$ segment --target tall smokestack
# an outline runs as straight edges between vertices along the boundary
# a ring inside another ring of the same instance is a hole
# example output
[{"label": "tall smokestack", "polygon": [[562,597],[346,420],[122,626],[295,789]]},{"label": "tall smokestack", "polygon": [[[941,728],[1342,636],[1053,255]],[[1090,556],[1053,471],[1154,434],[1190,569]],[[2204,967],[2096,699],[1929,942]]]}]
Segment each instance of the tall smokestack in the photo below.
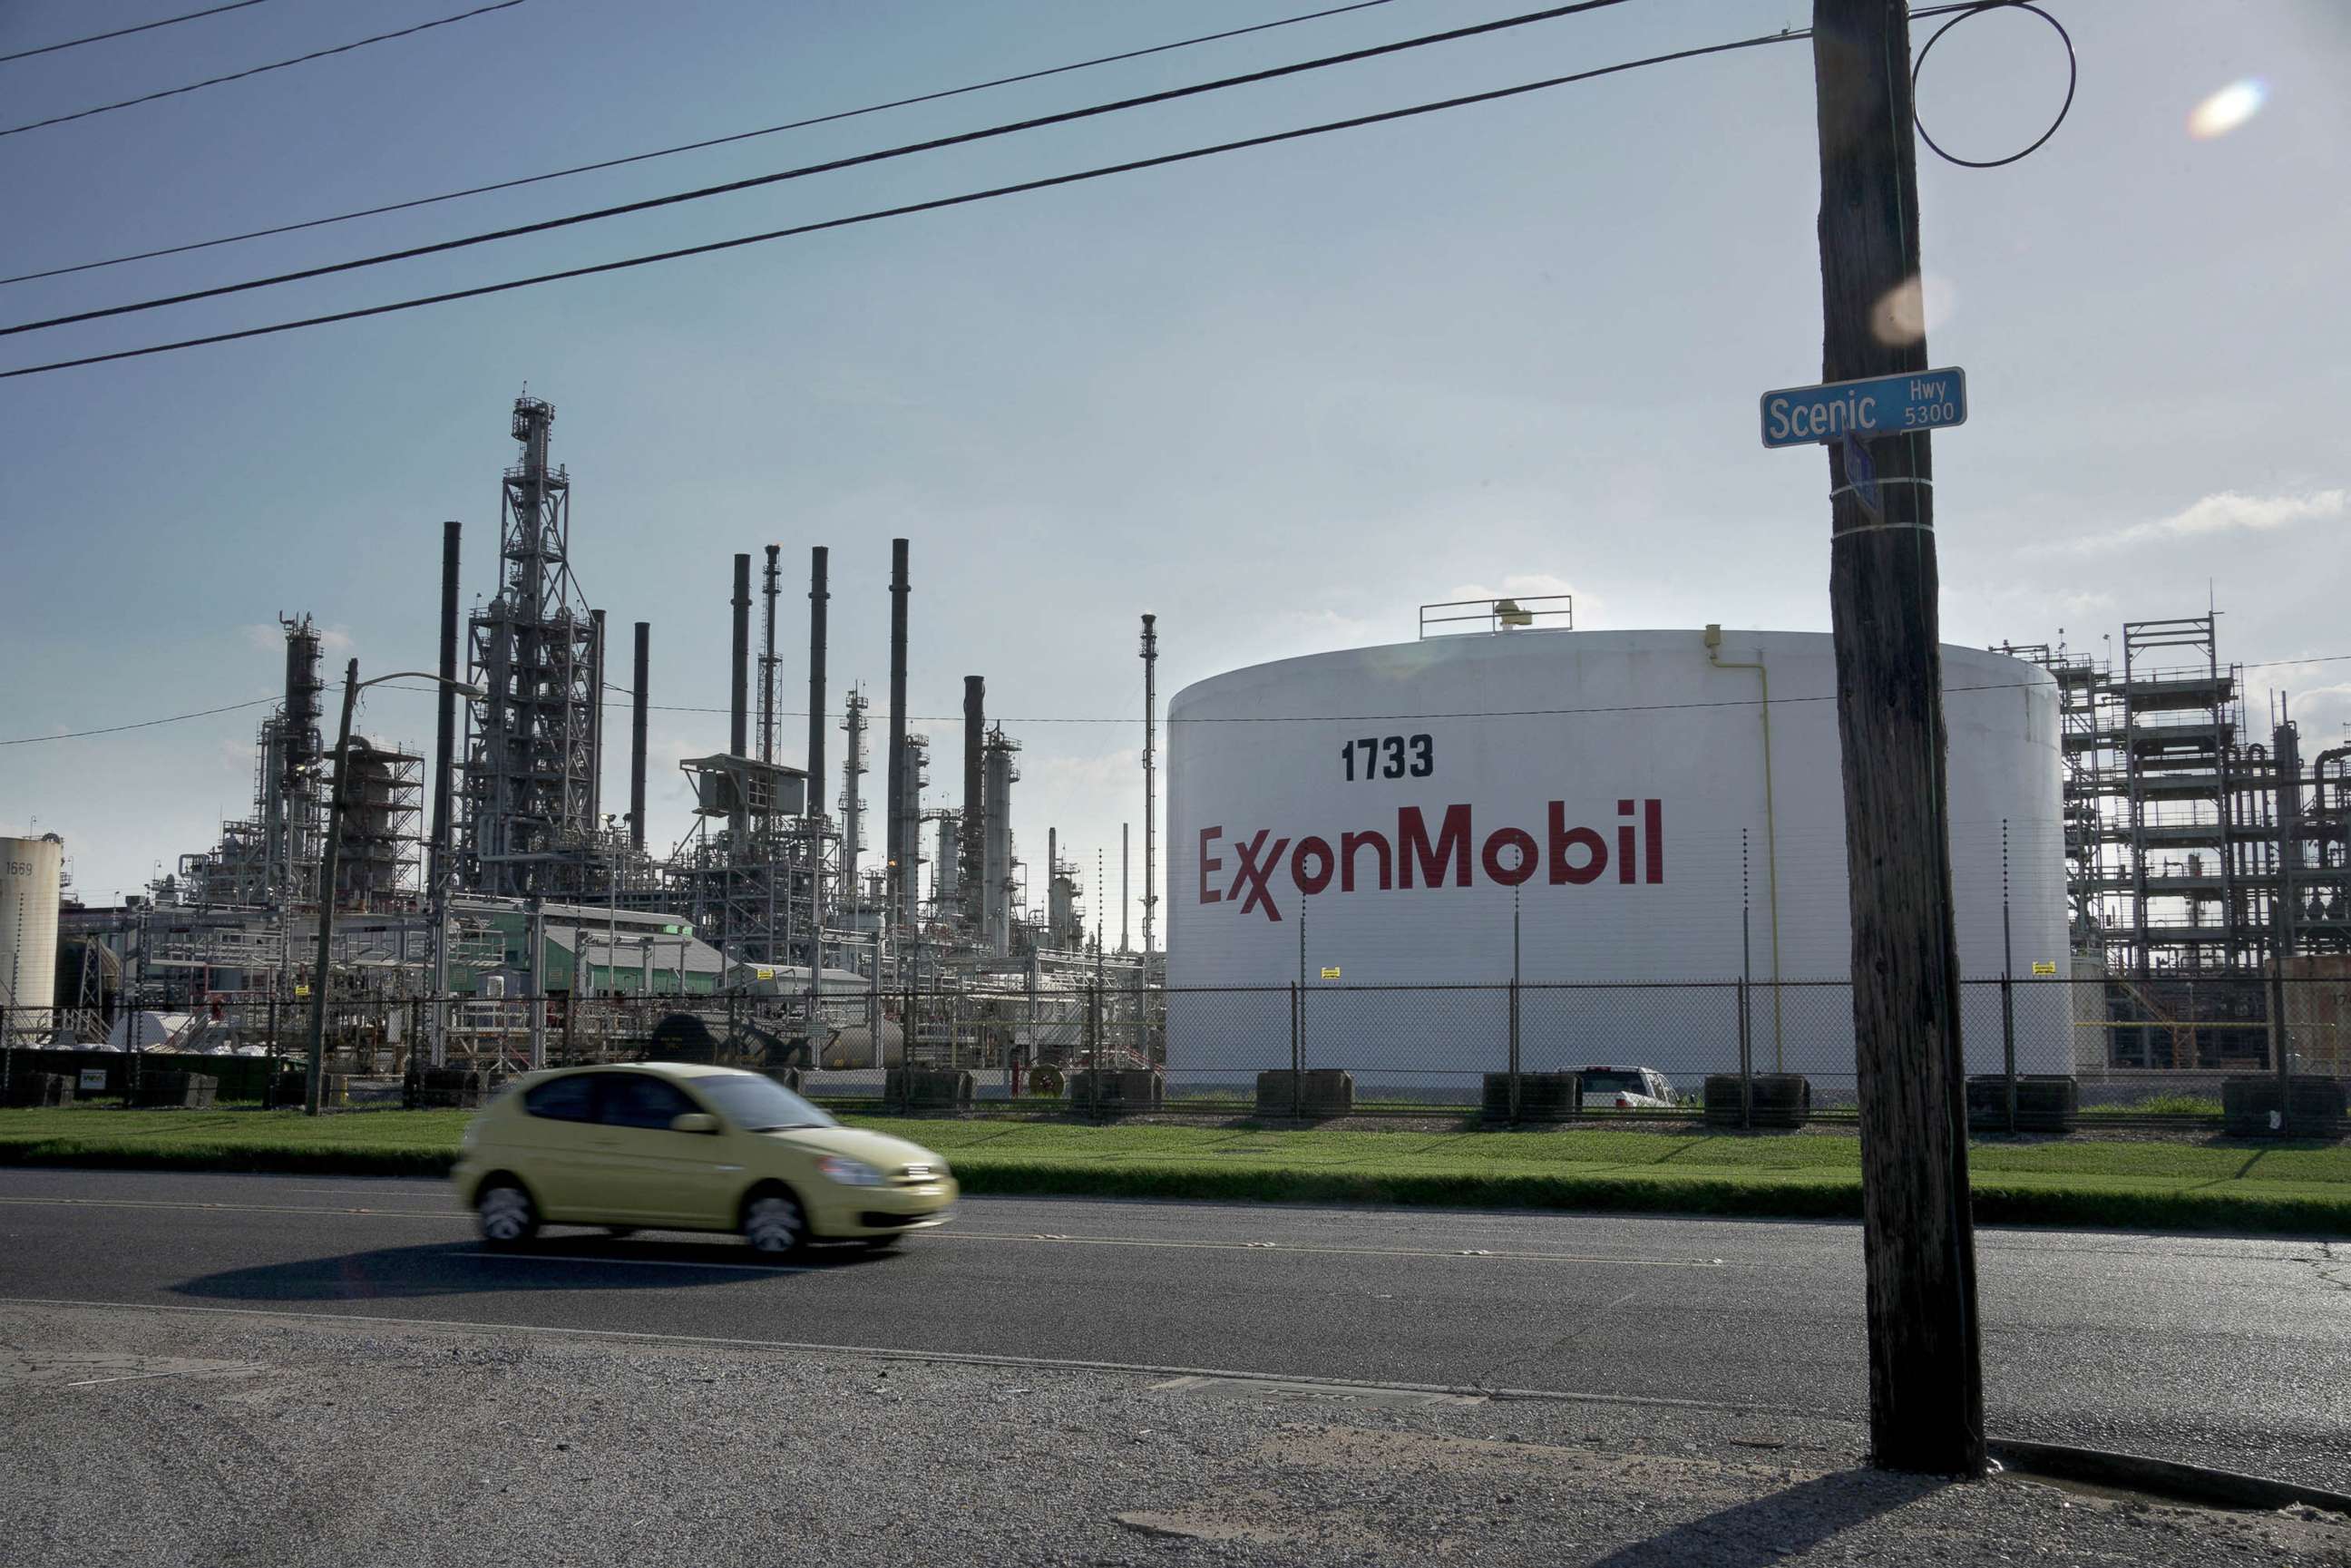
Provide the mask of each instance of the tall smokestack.
[{"label": "tall smokestack", "polygon": [[772,544],[766,547],[763,581],[764,622],[763,649],[760,663],[759,700],[759,760],[771,765],[775,760],[776,700],[775,682],[778,661],[776,646],[776,617],[778,591],[778,546]]},{"label": "tall smokestack", "polygon": [[1144,956],[1149,957],[1155,952],[1155,879],[1156,867],[1155,810],[1156,762],[1155,674],[1157,652],[1155,614],[1143,614],[1139,653],[1144,667],[1144,698],[1143,766],[1144,785],[1144,888],[1141,922]]},{"label": "tall smokestack", "polygon": [[966,823],[959,841],[960,862],[957,878],[963,920],[976,933],[984,921],[985,893],[982,865],[986,833],[984,824],[985,681],[982,675],[965,676],[963,757],[963,809]]},{"label": "tall smokestack", "polygon": [[750,555],[739,552],[734,556],[734,576],[729,756],[745,757],[748,743],[748,703],[747,674],[749,656]]},{"label": "tall smokestack", "polygon": [[435,756],[432,807],[432,834],[428,896],[436,900],[445,887],[451,866],[452,842],[452,776],[455,747],[457,665],[461,522],[450,519],[444,524],[438,674],[443,681],[437,694]]},{"label": "tall smokestack", "polygon": [[605,610],[590,609],[591,640],[590,682],[591,696],[589,716],[590,762],[588,783],[588,821],[591,830],[601,825],[601,798],[603,760],[602,747],[605,677]]},{"label": "tall smokestack", "polygon": [[643,851],[646,841],[646,782],[650,622],[634,622],[630,806],[631,841],[632,849]]},{"label": "tall smokestack", "polygon": [[902,925],[912,925],[915,855],[904,817],[904,809],[907,659],[908,540],[901,537],[893,540],[893,571],[891,590],[890,701],[892,709],[888,759],[888,792],[885,841],[891,881],[889,918]]},{"label": "tall smokestack", "polygon": [[827,607],[829,599],[827,547],[816,546],[811,549],[810,582],[809,709],[807,768],[809,779],[809,815],[825,815],[822,797],[825,789]]}]

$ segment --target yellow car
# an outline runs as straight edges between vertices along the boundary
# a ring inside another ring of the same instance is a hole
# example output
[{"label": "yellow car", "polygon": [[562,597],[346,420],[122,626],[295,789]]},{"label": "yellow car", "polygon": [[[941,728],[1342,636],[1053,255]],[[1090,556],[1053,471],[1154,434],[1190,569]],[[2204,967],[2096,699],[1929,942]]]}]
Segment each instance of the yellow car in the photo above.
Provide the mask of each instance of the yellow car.
[{"label": "yellow car", "polygon": [[468,1127],[453,1176],[486,1242],[499,1247],[521,1244],[547,1223],[601,1226],[622,1236],[640,1228],[739,1231],[756,1250],[774,1257],[797,1253],[810,1240],[847,1239],[886,1247],[907,1231],[944,1224],[959,1188],[937,1155],[893,1135],[844,1127],[800,1096],[757,1072],[691,1064],[646,1062],[529,1073],[484,1110]]}]

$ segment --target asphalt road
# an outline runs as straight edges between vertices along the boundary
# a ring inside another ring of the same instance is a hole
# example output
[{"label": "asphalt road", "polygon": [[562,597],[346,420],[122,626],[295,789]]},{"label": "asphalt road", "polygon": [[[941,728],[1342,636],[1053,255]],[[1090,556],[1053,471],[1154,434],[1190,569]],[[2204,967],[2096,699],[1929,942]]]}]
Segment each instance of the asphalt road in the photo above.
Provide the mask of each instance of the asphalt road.
[{"label": "asphalt road", "polygon": [[[1852,1225],[1071,1200],[968,1200],[952,1227],[914,1237],[894,1255],[818,1254],[805,1269],[763,1267],[728,1238],[606,1238],[557,1229],[522,1254],[486,1253],[444,1185],[429,1181],[0,1170],[0,1305],[63,1301],[657,1335],[1617,1396],[1856,1418],[1865,1414],[1861,1243]],[[1997,1229],[1979,1236],[1990,1419],[1994,1432],[2122,1448],[2351,1490],[2351,1249],[2314,1242]]]}]

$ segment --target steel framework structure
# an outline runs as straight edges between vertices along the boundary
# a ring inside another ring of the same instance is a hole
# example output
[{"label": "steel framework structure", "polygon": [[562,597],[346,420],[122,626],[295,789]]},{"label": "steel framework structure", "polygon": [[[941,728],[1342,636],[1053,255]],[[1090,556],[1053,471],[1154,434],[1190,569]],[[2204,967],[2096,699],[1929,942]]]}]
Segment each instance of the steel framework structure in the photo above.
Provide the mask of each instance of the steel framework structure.
[{"label": "steel framework structure", "polygon": [[590,892],[598,875],[595,830],[601,623],[585,602],[569,565],[569,473],[547,460],[554,411],[549,402],[525,395],[514,404],[511,430],[522,459],[505,472],[501,497],[500,582],[496,597],[469,622],[469,681],[486,695],[467,705],[461,853],[469,887],[496,896],[577,896]]}]

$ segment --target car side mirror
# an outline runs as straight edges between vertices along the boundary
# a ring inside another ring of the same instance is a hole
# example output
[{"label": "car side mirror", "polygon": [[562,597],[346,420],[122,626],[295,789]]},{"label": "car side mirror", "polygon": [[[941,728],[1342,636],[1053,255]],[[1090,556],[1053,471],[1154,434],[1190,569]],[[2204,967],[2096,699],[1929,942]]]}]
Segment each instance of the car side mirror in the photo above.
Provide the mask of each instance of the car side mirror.
[{"label": "car side mirror", "polygon": [[720,1128],[716,1116],[704,1113],[684,1113],[674,1116],[669,1125],[671,1131],[690,1134],[716,1134]]}]

